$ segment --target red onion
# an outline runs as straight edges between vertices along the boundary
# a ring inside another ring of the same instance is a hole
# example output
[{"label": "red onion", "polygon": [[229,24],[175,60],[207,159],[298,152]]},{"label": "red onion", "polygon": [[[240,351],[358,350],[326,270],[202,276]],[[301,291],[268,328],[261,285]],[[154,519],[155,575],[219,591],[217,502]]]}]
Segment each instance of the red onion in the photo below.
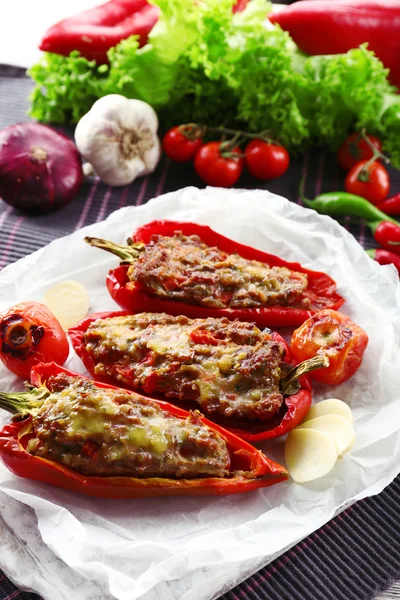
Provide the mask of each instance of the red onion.
[{"label": "red onion", "polygon": [[74,144],[70,139],[46,126],[33,122],[14,124],[0,132],[0,196],[4,201],[22,211],[32,213],[45,213],[65,205],[75,197],[83,179],[83,175],[80,156]]}]

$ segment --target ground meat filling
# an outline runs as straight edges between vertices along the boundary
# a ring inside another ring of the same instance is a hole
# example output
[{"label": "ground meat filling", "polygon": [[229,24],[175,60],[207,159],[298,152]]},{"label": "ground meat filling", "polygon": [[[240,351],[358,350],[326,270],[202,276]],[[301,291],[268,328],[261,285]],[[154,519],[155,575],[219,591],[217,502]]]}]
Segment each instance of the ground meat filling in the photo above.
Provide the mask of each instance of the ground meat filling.
[{"label": "ground meat filling", "polygon": [[307,274],[293,271],[283,267],[270,267],[261,262],[245,259],[237,254],[228,254],[215,247],[211,247],[202,242],[198,236],[185,236],[178,232],[172,237],[154,236],[136,262],[129,267],[128,276],[132,283],[138,282],[144,286],[148,292],[162,298],[210,307],[225,308],[247,308],[280,305],[307,309],[310,305],[310,300],[303,295],[308,285]]},{"label": "ground meat filling", "polygon": [[191,400],[197,402],[205,413],[228,417],[247,418],[269,421],[280,408],[283,402],[280,386],[283,346],[271,338],[270,331],[262,331],[253,324],[229,320],[225,318],[192,319],[182,316],[175,317],[165,314],[141,313],[136,315],[99,319],[91,324],[84,336],[85,346],[95,365],[95,374],[111,377],[115,382],[143,390],[148,394],[156,393],[181,401]]},{"label": "ground meat filling", "polygon": [[224,477],[229,475],[230,455],[224,439],[202,423],[194,412],[185,420],[172,416],[152,401],[126,391],[100,388],[91,382],[82,378],[63,375],[50,377],[46,387],[52,392],[32,415],[35,437],[28,442],[28,452],[63,464],[85,475],[116,476],[187,478],[210,476]]}]

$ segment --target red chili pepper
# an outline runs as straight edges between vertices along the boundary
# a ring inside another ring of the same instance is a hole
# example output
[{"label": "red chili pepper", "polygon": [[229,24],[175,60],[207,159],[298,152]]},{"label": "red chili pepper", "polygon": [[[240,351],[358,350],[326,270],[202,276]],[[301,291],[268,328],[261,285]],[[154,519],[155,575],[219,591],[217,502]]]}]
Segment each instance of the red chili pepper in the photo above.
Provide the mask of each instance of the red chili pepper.
[{"label": "red chili pepper", "polygon": [[[199,417],[203,424],[216,431],[224,438],[231,456],[231,476],[226,478],[211,477],[187,479],[182,480],[156,477],[140,478],[121,476],[112,477],[86,476],[55,462],[30,454],[26,449],[26,445],[32,434],[31,419],[29,418],[5,426],[0,432],[0,457],[5,465],[16,475],[39,481],[91,496],[106,498],[135,498],[155,496],[186,495],[200,496],[205,495],[222,495],[240,493],[275,484],[288,478],[286,469],[268,458],[260,451],[235,435],[212,423],[203,417]],[[31,382],[35,387],[45,386],[49,377],[61,373],[86,378],[53,363],[46,363],[33,368],[31,374]],[[166,402],[156,401],[163,410],[178,418],[186,419],[189,413]],[[111,385],[96,383],[99,388],[115,388]]]},{"label": "red chili pepper", "polygon": [[[299,380],[301,388],[296,394],[285,397],[284,404],[279,412],[268,422],[249,421],[244,427],[242,422],[233,425],[227,424],[227,420],[224,420],[224,428],[243,438],[252,442],[276,438],[285,434],[302,422],[311,406],[312,400],[311,386],[308,377],[303,375]],[[84,343],[84,335],[91,323],[99,319],[103,319],[131,314],[126,311],[94,313],[69,330],[69,335],[75,350],[89,372],[96,379],[108,384],[116,384],[114,380],[108,376],[95,374],[95,364]],[[277,332],[273,332],[273,337],[285,347],[284,362],[292,366],[296,364],[285,341]]]},{"label": "red chili pepper", "polygon": [[106,281],[109,292],[114,300],[124,309],[134,313],[143,311],[144,306],[147,312],[163,312],[173,315],[185,315],[191,318],[226,317],[231,320],[238,319],[244,321],[253,322],[262,327],[298,326],[320,309],[327,308],[338,309],[344,302],[344,298],[337,294],[335,281],[325,273],[305,269],[298,263],[289,263],[275,256],[234,241],[216,232],[207,226],[189,222],[179,222],[162,220],[149,223],[137,229],[133,236],[134,242],[150,243],[153,235],[172,236],[177,230],[187,236],[196,235],[209,246],[216,246],[226,253],[236,253],[247,259],[260,261],[270,266],[286,267],[291,270],[306,273],[308,277],[308,285],[303,295],[310,300],[312,306],[309,310],[284,306],[269,306],[261,308],[210,308],[169,300],[160,299],[147,293],[143,286],[137,283],[133,286],[127,287],[129,281],[127,264],[109,272]]},{"label": "red chili pepper", "polygon": [[400,224],[396,224],[392,222],[388,221],[380,221],[376,222],[372,222],[368,223],[373,233],[375,240],[384,248],[396,254],[400,255]]},{"label": "red chili pepper", "polygon": [[373,234],[376,241],[386,249],[400,255],[400,223],[383,213],[378,207],[373,205],[362,197],[344,192],[331,192],[319,195],[313,200],[308,199],[300,192],[303,201],[305,205],[321,213],[335,217],[340,216],[350,216],[359,217],[365,219]]},{"label": "red chili pepper", "polygon": [[373,51],[386,67],[390,69],[389,78],[394,85],[400,86],[400,63],[399,59],[400,49],[400,2],[392,0],[337,0],[328,4],[325,0],[303,0],[293,4],[281,11],[272,13],[269,18],[272,23],[279,24],[281,28],[288,32],[300,49],[311,55],[341,54],[368,41],[368,49]]},{"label": "red chili pepper", "polygon": [[100,64],[108,62],[107,51],[124,39],[132,35],[139,35],[140,46],[145,44],[149,33],[157,22],[159,13],[158,7],[151,5],[145,0],[110,0],[110,1],[59,22],[47,30],[39,46],[41,50],[67,56],[74,50],[78,50],[87,60],[95,60]]},{"label": "red chili pepper", "polygon": [[384,213],[388,215],[400,215],[400,192],[392,197],[385,200],[376,206],[377,208]]},{"label": "red chili pepper", "polygon": [[400,275],[400,256],[392,252],[381,248],[371,249],[366,251],[369,256],[381,265],[393,264],[396,268]]}]

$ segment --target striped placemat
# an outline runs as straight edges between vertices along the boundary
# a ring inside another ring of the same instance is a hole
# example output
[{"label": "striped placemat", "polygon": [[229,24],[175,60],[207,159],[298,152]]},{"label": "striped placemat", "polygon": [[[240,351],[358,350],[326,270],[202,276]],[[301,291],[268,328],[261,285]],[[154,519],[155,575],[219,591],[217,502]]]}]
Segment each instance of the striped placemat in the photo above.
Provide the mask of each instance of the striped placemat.
[{"label": "striped placemat", "polygon": [[[221,600],[366,600],[375,598],[396,579],[400,579],[400,522],[398,508],[400,501],[400,478],[398,478],[379,495],[357,503],[247,580],[222,596]],[[58,237],[69,233],[85,225],[100,221],[122,206],[143,204],[155,196],[190,185],[204,187],[191,166],[175,164],[163,158],[155,173],[123,188],[113,189],[96,180],[85,181],[77,199],[57,213],[32,218],[21,214],[0,201],[0,268],[32,252]],[[343,188],[343,174],[337,169],[335,157],[316,150],[307,153],[297,160],[293,160],[288,172],[283,178],[262,186],[244,174],[238,185],[246,188],[263,187],[298,202],[298,184],[303,175],[306,179],[306,194],[313,198],[319,192]],[[27,79],[21,78],[21,70],[0,66],[0,128],[15,122],[26,120],[27,98],[31,85]],[[19,590],[0,572],[0,600],[33,600],[39,596]],[[364,223],[346,217],[341,222],[367,248],[376,246]],[[400,191],[400,175],[392,171],[393,192]],[[392,595],[385,594],[382,598],[397,598],[395,590]],[[0,519],[0,533],[6,526]],[[57,600],[56,591],[54,597],[47,600]]]}]

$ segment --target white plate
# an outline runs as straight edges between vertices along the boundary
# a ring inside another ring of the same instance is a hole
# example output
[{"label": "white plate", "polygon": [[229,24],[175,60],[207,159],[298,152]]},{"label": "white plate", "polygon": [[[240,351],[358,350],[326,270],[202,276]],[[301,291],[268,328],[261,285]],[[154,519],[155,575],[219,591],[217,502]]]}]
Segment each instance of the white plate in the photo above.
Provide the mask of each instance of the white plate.
[{"label": "white plate", "polygon": [[[83,244],[83,235],[93,235],[123,242],[136,226],[158,218],[195,221],[209,225],[221,233],[292,261],[300,261],[305,267],[326,271],[338,282],[338,291],[348,299],[342,310],[369,332],[370,340],[361,368],[350,381],[335,388],[319,386],[315,391],[316,400],[334,396],[348,402],[354,412],[357,441],[351,452],[338,462],[330,474],[320,480],[301,486],[288,482],[244,495],[221,498],[177,498],[123,501],[95,500],[12,476],[4,467],[0,467],[0,505],[10,506],[7,519],[9,526],[21,535],[21,523],[34,523],[26,507],[34,508],[37,521],[31,537],[27,538],[30,561],[36,560],[36,568],[21,573],[22,553],[1,551],[0,566],[20,584],[28,585],[50,600],[70,600],[71,589],[75,600],[132,600],[138,598],[149,600],[198,600],[215,598],[322,525],[355,500],[379,492],[400,472],[400,361],[399,344],[400,322],[400,289],[397,272],[391,267],[380,267],[369,258],[354,238],[334,221],[264,191],[248,191],[188,188],[158,198],[141,207],[122,208],[107,219],[59,240],[0,272],[0,310],[22,300],[40,299],[46,288],[63,279],[76,279],[89,287],[92,312],[116,307],[103,286],[107,270],[117,264],[116,258]],[[19,382],[2,367],[0,371],[0,384],[3,390],[14,389]],[[282,461],[282,440],[262,446],[272,456]],[[44,569],[32,550],[39,545],[48,558]],[[84,372],[80,361],[71,353],[67,366]]]}]

